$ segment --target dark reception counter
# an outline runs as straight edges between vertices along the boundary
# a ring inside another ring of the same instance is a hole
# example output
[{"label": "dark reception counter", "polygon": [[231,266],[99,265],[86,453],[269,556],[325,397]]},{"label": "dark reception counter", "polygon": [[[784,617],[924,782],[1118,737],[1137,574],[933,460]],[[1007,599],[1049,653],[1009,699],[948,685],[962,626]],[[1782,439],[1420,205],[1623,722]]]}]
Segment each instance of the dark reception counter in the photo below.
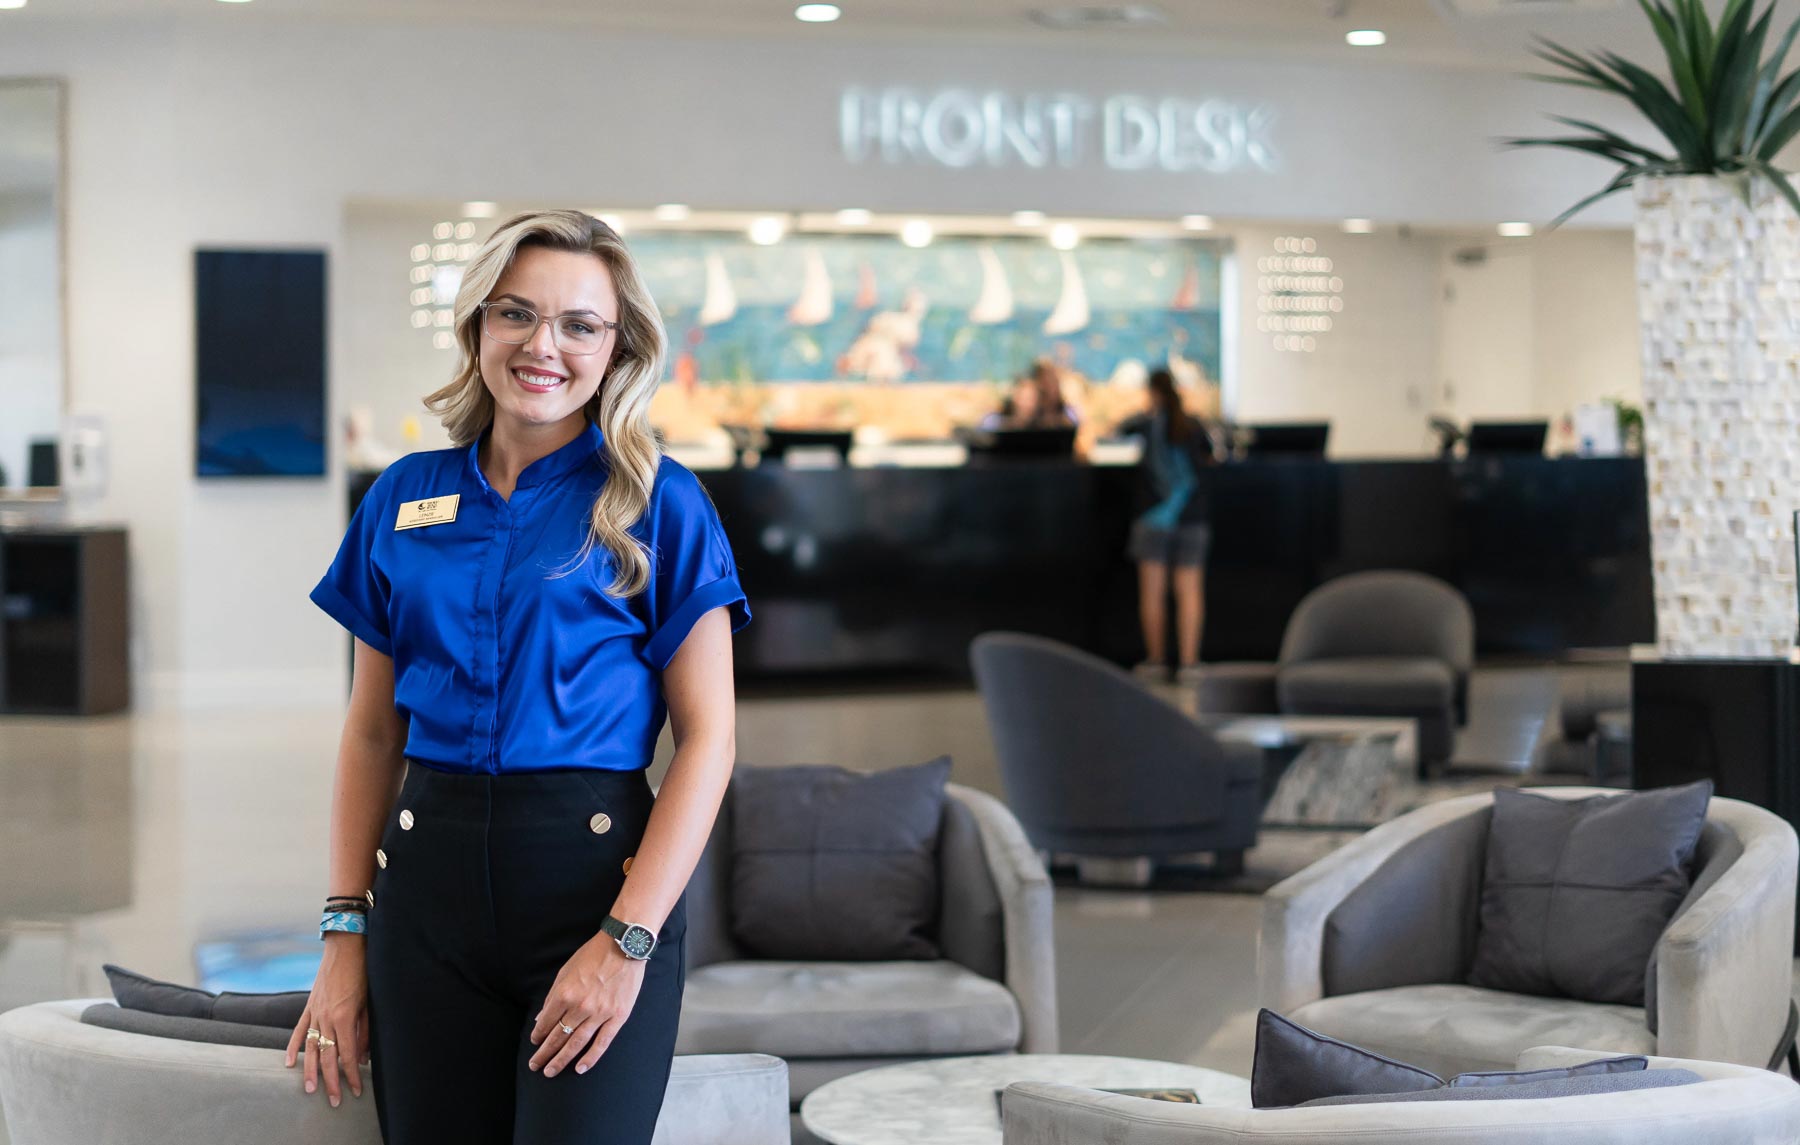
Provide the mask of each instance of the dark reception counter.
[{"label": "dark reception counter", "polygon": [[[779,465],[699,471],[731,540],[755,618],[735,642],[740,677],[889,670],[967,677],[967,644],[980,631],[1011,628],[1062,640],[1123,664],[1140,658],[1135,569],[1124,553],[1132,512],[1132,468],[1052,459],[1016,459],[947,467],[791,468]],[[1408,568],[1439,576],[1464,592],[1474,608],[1480,653],[1555,656],[1571,648],[1622,646],[1654,640],[1645,477],[1642,460],[1500,457],[1457,461],[1268,461],[1231,464],[1202,475],[1214,483],[1213,549],[1206,580],[1205,660],[1273,659],[1291,611],[1308,590],[1342,573],[1378,568]],[[360,474],[351,481],[352,509],[373,476]]]},{"label": "dark reception counter", "polygon": [[[1015,629],[1061,639],[1123,664],[1140,657],[1134,568],[1124,553],[1133,505],[1131,468],[1023,459],[951,468],[791,468],[775,465],[702,472],[734,548],[756,620],[737,639],[738,666],[743,675],[873,669],[919,669],[965,676],[967,643],[982,630]],[[1457,461],[1274,461],[1231,464],[1205,474],[1214,484],[1213,553],[1208,567],[1205,660],[1273,659],[1291,610],[1308,590],[1337,575],[1365,569],[1404,568],[1433,574],[1462,589],[1474,607],[1480,652],[1554,656],[1570,648],[1625,645],[1653,640],[1645,475],[1639,459],[1500,457]]]}]

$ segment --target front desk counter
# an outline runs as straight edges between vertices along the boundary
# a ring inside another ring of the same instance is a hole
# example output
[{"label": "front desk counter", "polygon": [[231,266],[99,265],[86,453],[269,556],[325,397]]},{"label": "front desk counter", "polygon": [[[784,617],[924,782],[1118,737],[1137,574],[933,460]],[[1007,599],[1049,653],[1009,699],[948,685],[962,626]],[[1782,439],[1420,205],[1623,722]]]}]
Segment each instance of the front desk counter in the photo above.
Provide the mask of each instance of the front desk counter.
[{"label": "front desk counter", "polygon": [[[756,620],[736,637],[737,668],[743,679],[800,673],[897,672],[967,679],[967,644],[981,631],[1008,629],[1042,634],[1125,665],[1143,654],[1136,615],[1136,572],[1125,551],[1133,509],[1133,468],[1053,459],[1009,459],[936,467],[801,468],[778,465],[696,470],[720,511]],[[1380,568],[1418,569],[1454,584],[1472,601],[1480,653],[1556,656],[1572,648],[1625,646],[1654,640],[1644,467],[1641,460],[1509,457],[1457,461],[1277,461],[1234,463],[1202,474],[1214,484],[1213,549],[1206,573],[1205,660],[1274,659],[1291,610],[1310,589],[1343,573]],[[352,511],[374,474],[357,474],[349,485]]]},{"label": "front desk counter", "polygon": [[[1141,657],[1134,568],[1125,551],[1133,508],[1131,467],[1017,459],[942,468],[794,468],[772,465],[701,472],[734,547],[756,620],[739,635],[736,651],[742,675],[913,669],[967,678],[967,644],[980,631],[1011,628],[1063,640],[1123,664]],[[1206,577],[1205,660],[1274,659],[1289,615],[1307,591],[1340,574],[1397,567],[1430,573],[1458,587],[1472,602],[1481,654],[1557,655],[1571,648],[1628,645],[1654,639],[1645,482],[1642,460],[1501,457],[1456,461],[1278,461],[1235,463],[1202,474],[1213,483],[1213,549]]]}]

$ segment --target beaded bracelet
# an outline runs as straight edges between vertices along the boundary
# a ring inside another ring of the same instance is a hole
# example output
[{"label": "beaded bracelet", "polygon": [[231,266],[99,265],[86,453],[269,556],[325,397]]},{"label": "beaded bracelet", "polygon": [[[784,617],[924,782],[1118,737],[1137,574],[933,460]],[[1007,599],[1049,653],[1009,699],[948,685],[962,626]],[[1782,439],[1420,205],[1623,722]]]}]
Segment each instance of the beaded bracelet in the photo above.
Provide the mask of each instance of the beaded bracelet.
[{"label": "beaded bracelet", "polygon": [[358,911],[334,911],[328,909],[322,913],[320,928],[320,937],[322,941],[327,932],[340,932],[356,934],[366,934],[366,921],[363,913]]}]

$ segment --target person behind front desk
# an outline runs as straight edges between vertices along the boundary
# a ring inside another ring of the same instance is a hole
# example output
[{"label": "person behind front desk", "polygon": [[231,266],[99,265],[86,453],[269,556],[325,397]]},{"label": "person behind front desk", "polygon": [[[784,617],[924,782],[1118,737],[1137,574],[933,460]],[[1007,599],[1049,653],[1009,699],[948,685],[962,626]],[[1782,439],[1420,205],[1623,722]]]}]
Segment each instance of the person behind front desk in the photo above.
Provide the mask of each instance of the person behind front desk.
[{"label": "person behind front desk", "polygon": [[1040,359],[1029,374],[1020,375],[998,411],[986,415],[979,424],[981,430],[1056,428],[1079,424],[1080,419],[1076,410],[1067,400],[1058,371],[1050,362]]},{"label": "person behind front desk", "polygon": [[1119,424],[1117,434],[1142,437],[1145,449],[1138,470],[1136,498],[1138,509],[1131,528],[1129,551],[1139,568],[1139,611],[1147,658],[1135,668],[1140,677],[1161,681],[1167,678],[1166,601],[1172,580],[1176,605],[1178,676],[1186,681],[1198,673],[1203,614],[1203,574],[1210,541],[1210,489],[1201,471],[1218,462],[1214,441],[1207,427],[1184,408],[1170,370],[1159,367],[1148,379],[1149,408]]}]

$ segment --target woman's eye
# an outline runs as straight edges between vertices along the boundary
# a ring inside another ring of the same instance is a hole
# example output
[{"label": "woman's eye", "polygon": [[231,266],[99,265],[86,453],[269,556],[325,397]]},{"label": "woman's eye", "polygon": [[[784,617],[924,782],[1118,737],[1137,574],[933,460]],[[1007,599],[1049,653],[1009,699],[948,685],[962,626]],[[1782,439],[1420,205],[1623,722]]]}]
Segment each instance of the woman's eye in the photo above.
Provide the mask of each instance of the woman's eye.
[{"label": "woman's eye", "polygon": [[501,317],[509,321],[532,321],[534,317],[531,312],[515,308],[500,310]]},{"label": "woman's eye", "polygon": [[595,332],[594,327],[582,322],[571,320],[565,324],[565,328],[568,332],[585,335],[591,334]]}]

